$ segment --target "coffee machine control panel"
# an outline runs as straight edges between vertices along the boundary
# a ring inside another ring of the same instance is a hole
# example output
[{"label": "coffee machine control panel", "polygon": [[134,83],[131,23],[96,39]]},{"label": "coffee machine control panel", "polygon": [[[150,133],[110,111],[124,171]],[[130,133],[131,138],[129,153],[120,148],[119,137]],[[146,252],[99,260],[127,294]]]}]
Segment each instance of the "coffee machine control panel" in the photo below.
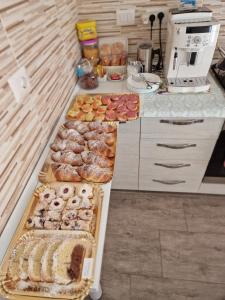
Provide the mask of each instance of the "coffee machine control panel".
[{"label": "coffee machine control panel", "polygon": [[177,45],[178,48],[186,48],[199,49],[205,47],[206,47],[210,44],[212,33],[212,26],[181,26],[181,24],[176,24],[176,33],[174,37],[174,41]]},{"label": "coffee machine control panel", "polygon": [[190,47],[193,48],[205,47],[209,44],[210,40],[209,36],[208,35],[198,36],[200,35],[191,36],[193,35],[188,35],[187,37],[185,46],[188,48]]}]

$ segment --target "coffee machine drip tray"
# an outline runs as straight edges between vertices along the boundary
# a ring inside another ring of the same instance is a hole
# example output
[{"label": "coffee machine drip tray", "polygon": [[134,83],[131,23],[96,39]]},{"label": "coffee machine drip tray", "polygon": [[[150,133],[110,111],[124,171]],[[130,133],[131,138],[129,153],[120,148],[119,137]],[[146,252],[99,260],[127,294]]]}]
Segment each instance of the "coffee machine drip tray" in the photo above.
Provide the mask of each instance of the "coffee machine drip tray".
[{"label": "coffee machine drip tray", "polygon": [[208,77],[193,77],[191,78],[168,78],[168,83],[167,81],[168,87],[168,91],[172,93],[190,93],[195,92],[193,93],[200,92],[206,92],[208,91],[210,87],[210,83],[207,78]]}]

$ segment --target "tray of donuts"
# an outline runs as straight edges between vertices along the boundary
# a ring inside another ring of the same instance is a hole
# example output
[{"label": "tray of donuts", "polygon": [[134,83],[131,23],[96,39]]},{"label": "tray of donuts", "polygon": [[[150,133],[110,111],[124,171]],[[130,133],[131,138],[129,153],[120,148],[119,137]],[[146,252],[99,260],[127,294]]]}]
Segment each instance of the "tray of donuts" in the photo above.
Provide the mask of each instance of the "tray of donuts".
[{"label": "tray of donuts", "polygon": [[113,93],[109,94],[81,94],[76,96],[74,100],[71,104],[68,110],[66,118],[70,120],[93,121],[97,120],[104,121],[119,121],[123,122],[135,120],[139,117],[140,106],[140,102],[139,95],[135,93],[131,93],[117,94]]},{"label": "tray of donuts", "polygon": [[44,299],[48,298],[59,299],[73,299],[82,300],[88,295],[93,282],[93,278],[95,265],[96,247],[96,243],[92,235],[88,232],[74,231],[60,231],[32,230],[22,233],[17,230],[7,250],[6,254],[0,267],[0,295],[7,299],[29,300],[34,299]]},{"label": "tray of donuts", "polygon": [[48,183],[57,181],[68,182],[83,182],[106,183],[112,180],[115,159],[117,134],[117,122],[104,122],[96,121],[92,122],[72,121],[67,121],[61,126],[53,143],[51,144],[49,154],[45,162],[39,175],[39,180],[43,183]]},{"label": "tray of donuts", "polygon": [[103,197],[103,191],[100,185],[96,184],[60,182],[56,182],[39,186],[33,194],[32,200],[26,216],[26,220],[24,226],[24,230],[57,230],[84,231],[89,232],[94,236],[97,241],[98,237],[98,232],[101,214],[101,209]]}]

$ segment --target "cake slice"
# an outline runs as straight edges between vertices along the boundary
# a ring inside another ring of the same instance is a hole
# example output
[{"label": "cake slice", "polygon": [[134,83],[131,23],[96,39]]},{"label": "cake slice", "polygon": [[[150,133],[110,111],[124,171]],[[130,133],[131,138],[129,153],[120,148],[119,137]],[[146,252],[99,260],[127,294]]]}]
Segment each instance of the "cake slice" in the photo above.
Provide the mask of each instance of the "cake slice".
[{"label": "cake slice", "polygon": [[19,264],[20,258],[22,255],[24,251],[26,245],[24,242],[20,242],[13,251],[13,252],[10,258],[9,262],[8,271],[8,275],[12,280],[16,281],[20,279],[20,266]]},{"label": "cake slice", "polygon": [[31,281],[41,281],[41,260],[43,255],[46,250],[47,245],[48,245],[46,241],[44,240],[40,240],[33,248],[29,256],[28,261],[28,274]]},{"label": "cake slice", "polygon": [[48,245],[44,254],[41,259],[41,277],[42,281],[49,282],[53,282],[54,280],[52,272],[53,259],[53,255],[54,253],[62,242],[61,240],[55,240],[50,244]]},{"label": "cake slice", "polygon": [[[69,271],[71,268],[72,259],[74,256],[74,254],[72,258],[73,251],[76,245],[78,245],[78,241],[76,240],[70,239],[66,239],[58,248],[55,252],[53,256],[53,267],[54,281],[59,284],[68,284],[72,281],[73,281],[76,276],[71,276],[70,272]],[[83,246],[80,247],[82,247],[84,251],[82,251],[82,256],[84,259],[85,250]]]},{"label": "cake slice", "polygon": [[38,242],[37,240],[33,240],[26,242],[26,245],[24,249],[23,253],[19,259],[19,270],[20,278],[24,280],[27,280],[28,278],[28,260],[31,252],[34,247]]}]

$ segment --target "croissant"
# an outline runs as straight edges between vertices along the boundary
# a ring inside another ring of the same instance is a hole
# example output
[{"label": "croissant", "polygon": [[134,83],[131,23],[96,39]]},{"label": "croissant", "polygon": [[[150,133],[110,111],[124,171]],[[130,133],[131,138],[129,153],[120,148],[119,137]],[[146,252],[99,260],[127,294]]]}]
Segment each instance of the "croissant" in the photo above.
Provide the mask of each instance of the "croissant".
[{"label": "croissant", "polygon": [[97,121],[93,122],[89,122],[89,130],[93,131],[94,130],[102,130],[102,123],[100,121]]},{"label": "croissant", "polygon": [[82,122],[80,121],[66,121],[68,122],[64,123],[64,126],[69,129],[76,129],[78,125],[79,126]]},{"label": "croissant", "polygon": [[61,128],[58,133],[58,136],[63,139],[67,139],[78,143],[82,145],[86,144],[85,143],[84,138],[82,136],[77,130],[73,129],[69,129]]},{"label": "croissant", "polygon": [[59,152],[52,153],[51,157],[54,162],[69,164],[73,166],[81,166],[83,163],[82,158],[80,154],[75,154],[74,152],[70,151],[57,151]]},{"label": "croissant", "polygon": [[84,165],[80,167],[79,166],[77,170],[80,176],[84,179],[88,181],[99,183],[104,183],[109,182],[112,178],[112,170],[108,168],[100,168],[99,166],[95,165]]},{"label": "croissant", "polygon": [[102,168],[106,168],[114,166],[113,165],[113,160],[106,158],[102,156],[96,154],[92,152],[87,151],[83,151],[81,154],[81,156],[85,164],[92,164],[97,165]]},{"label": "croissant", "polygon": [[102,155],[106,157],[110,154],[110,149],[103,141],[97,140],[89,140],[88,142],[88,146],[89,150],[97,154]]},{"label": "croissant", "polygon": [[115,142],[115,138],[114,134],[110,133],[104,133],[103,135],[102,133],[101,139],[104,140],[105,143],[110,146],[114,144]]},{"label": "croissant", "polygon": [[95,131],[90,131],[86,133],[83,135],[85,139],[89,141],[90,140],[100,140],[104,142],[108,145],[110,146],[114,144],[115,142],[115,138],[114,134],[110,133],[103,133],[100,131],[99,133],[99,130],[93,130]]},{"label": "croissant", "polygon": [[99,131],[97,130],[93,130],[95,131],[90,131],[85,133],[83,136],[86,140],[98,140],[99,138]]},{"label": "croissant", "polygon": [[77,171],[76,168],[73,167],[69,165],[53,163],[52,165],[51,163],[52,170],[55,176],[57,181],[74,182],[78,182],[82,180]]},{"label": "croissant", "polygon": [[64,126],[69,129],[73,129],[77,130],[80,134],[83,134],[89,131],[89,128],[87,124],[80,121],[69,121],[65,123]]},{"label": "croissant", "polygon": [[70,150],[76,153],[82,153],[80,152],[84,151],[84,146],[79,144],[76,142],[68,140],[62,140],[58,138],[56,138],[55,142],[50,146],[53,151],[59,151]]},{"label": "croissant", "polygon": [[116,126],[114,126],[110,124],[106,123],[102,123],[102,128],[104,132],[108,133],[112,133],[116,131]]}]

